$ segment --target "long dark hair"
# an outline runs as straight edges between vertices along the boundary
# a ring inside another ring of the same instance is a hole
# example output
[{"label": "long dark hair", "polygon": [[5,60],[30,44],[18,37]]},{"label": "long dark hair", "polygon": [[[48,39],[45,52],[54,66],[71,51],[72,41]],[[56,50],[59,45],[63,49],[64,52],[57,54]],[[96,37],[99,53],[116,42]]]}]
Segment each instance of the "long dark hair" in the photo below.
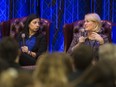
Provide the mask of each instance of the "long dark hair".
[{"label": "long dark hair", "polygon": [[24,23],[24,28],[22,32],[26,34],[28,37],[29,33],[29,25],[30,23],[33,19],[40,18],[36,15],[34,14],[30,14],[32,15],[29,15]]}]

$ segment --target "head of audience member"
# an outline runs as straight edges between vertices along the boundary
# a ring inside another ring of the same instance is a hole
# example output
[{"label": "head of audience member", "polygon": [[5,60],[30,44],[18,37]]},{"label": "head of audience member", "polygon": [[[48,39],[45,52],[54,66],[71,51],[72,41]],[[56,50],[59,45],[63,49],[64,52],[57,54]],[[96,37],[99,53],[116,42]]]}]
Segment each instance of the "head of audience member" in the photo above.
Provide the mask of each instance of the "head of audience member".
[{"label": "head of audience member", "polygon": [[38,62],[37,60],[36,68],[34,72],[34,76],[33,74],[35,80],[35,82],[34,80],[36,86],[34,86],[36,87],[41,84],[41,87],[66,87],[68,83],[67,75],[68,77],[69,73],[73,72],[72,71],[72,64],[70,58],[71,60],[70,56],[64,53],[58,53],[57,52],[50,54],[46,53],[40,56]]},{"label": "head of audience member", "polygon": [[6,61],[6,62],[11,63],[9,64],[16,62],[14,63],[18,62],[18,58],[20,51],[19,50],[19,46],[17,42],[14,38],[10,37],[6,37],[2,38],[2,40],[0,42],[0,57]]},{"label": "head of audience member", "polygon": [[19,72],[15,69],[14,68],[10,68],[6,70],[1,73],[0,78],[0,87],[33,87],[33,81],[32,77],[30,73],[24,72],[23,71]]},{"label": "head of audience member", "polygon": [[99,48],[99,59],[100,57],[99,61],[107,60],[109,62],[113,64],[109,64],[109,67],[112,67],[113,71],[115,75],[116,78],[116,70],[114,66],[115,66],[116,62],[116,45],[111,43],[106,43],[108,44],[101,45]]},{"label": "head of audience member", "polygon": [[0,59],[0,73],[3,72],[3,71],[8,69],[9,68],[9,64],[4,60],[1,58]]},{"label": "head of audience member", "polygon": [[38,32],[39,30],[40,24],[40,20],[38,16],[34,14],[32,14],[28,16],[24,24],[24,32],[27,33],[25,34],[29,36],[30,34],[34,34]]},{"label": "head of audience member", "polygon": [[[76,83],[75,81],[76,84],[81,85],[85,85],[84,87],[86,87],[86,85],[91,85],[92,85],[92,87],[115,87],[115,77],[113,69],[116,64],[116,61],[114,64],[112,60],[112,62],[108,62],[110,61],[106,59],[104,60],[98,61],[94,66],[90,66],[83,74],[79,79],[78,78]],[[88,86],[90,87],[91,87],[91,86]]]},{"label": "head of audience member", "polygon": [[80,47],[75,48],[71,55],[72,57],[72,58],[74,65],[75,69],[80,70],[85,70],[88,66],[92,64],[93,56],[93,51],[91,47],[83,44],[79,46]]},{"label": "head of audience member", "polygon": [[98,14],[94,13],[88,13],[90,14],[86,14],[84,20],[85,20],[84,27],[86,31],[91,32],[99,32],[101,28],[101,20]]},{"label": "head of audience member", "polygon": [[116,45],[111,43],[107,43],[105,44],[100,46],[99,49],[99,54],[100,60],[104,59],[108,59],[112,60],[112,59],[116,61],[115,57],[116,59]]}]

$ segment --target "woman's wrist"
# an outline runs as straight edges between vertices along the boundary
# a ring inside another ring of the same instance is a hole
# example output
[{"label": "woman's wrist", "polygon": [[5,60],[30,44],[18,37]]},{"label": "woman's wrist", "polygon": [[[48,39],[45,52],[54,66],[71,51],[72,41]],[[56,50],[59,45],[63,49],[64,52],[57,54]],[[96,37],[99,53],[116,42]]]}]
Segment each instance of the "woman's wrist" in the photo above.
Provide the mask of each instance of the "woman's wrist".
[{"label": "woman's wrist", "polygon": [[36,53],[31,51],[28,51],[28,54],[34,57],[36,57]]}]

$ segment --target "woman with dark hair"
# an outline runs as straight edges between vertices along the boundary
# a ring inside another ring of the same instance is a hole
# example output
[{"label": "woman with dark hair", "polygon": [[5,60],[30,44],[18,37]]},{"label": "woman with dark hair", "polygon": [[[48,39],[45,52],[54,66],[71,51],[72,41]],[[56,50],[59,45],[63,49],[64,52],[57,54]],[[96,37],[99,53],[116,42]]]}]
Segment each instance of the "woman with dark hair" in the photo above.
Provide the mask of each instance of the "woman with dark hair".
[{"label": "woman with dark hair", "polygon": [[35,65],[36,61],[38,57],[39,56],[44,52],[47,50],[47,44],[46,40],[45,35],[42,34],[39,29],[40,25],[40,19],[34,14],[32,14],[28,16],[26,20],[24,25],[24,29],[21,31],[17,37],[17,39],[19,43],[21,51],[21,55],[19,61],[20,65],[23,66],[31,65]]}]

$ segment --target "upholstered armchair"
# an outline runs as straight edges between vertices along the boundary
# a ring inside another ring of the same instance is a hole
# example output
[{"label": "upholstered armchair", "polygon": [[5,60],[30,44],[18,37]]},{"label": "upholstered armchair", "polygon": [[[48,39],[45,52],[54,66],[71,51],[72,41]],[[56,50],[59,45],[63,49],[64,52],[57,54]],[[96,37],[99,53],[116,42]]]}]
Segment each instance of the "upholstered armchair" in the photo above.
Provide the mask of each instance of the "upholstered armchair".
[{"label": "upholstered armchair", "polygon": [[[64,24],[63,28],[64,38],[64,50],[66,53],[72,41],[74,33],[78,33],[79,29],[83,27],[84,21],[85,20],[81,20],[68,24]],[[109,42],[112,42],[111,33],[112,29],[112,25],[111,22],[110,22],[106,20],[102,20],[101,23],[102,21],[102,33],[108,36]]]},{"label": "upholstered armchair", "polygon": [[[15,38],[18,32],[19,32],[23,29],[24,25],[24,23],[27,17],[22,17],[24,18],[17,18],[6,21],[1,22],[0,25],[0,38],[7,36],[10,36]],[[45,34],[47,42],[47,50],[49,47],[49,40],[50,26],[51,22],[50,21],[46,19],[40,18],[40,28],[42,33]],[[30,70],[34,70],[35,68],[35,66],[22,66],[23,69]]]},{"label": "upholstered armchair", "polygon": [[[24,23],[27,17],[22,17],[24,18],[17,18],[6,21],[2,23],[1,27],[1,31],[2,37],[8,36],[15,37],[16,37],[17,33],[21,31],[23,28],[24,27]],[[47,45],[48,47],[49,45],[49,35],[50,31],[49,33],[50,30],[50,26],[51,22],[50,21],[46,19],[40,18],[40,28],[42,33],[46,35]]]}]

